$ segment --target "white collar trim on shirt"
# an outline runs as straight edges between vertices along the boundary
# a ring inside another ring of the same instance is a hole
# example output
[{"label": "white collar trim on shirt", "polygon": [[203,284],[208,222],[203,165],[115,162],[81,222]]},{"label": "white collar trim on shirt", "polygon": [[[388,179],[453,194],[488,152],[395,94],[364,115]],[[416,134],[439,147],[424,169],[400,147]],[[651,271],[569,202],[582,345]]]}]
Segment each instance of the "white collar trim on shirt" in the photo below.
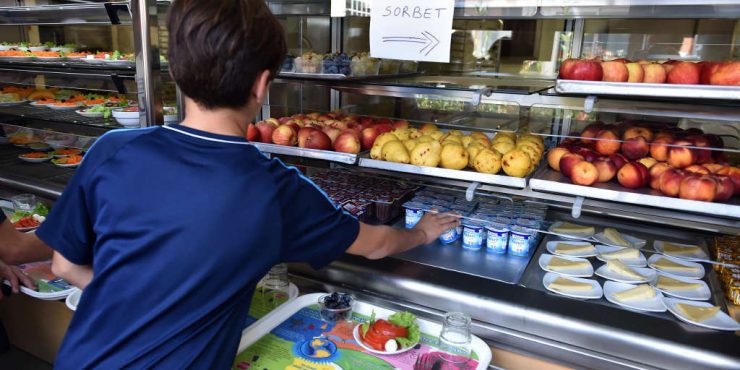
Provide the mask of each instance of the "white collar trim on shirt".
[{"label": "white collar trim on shirt", "polygon": [[220,139],[212,138],[200,135],[195,134],[175,128],[171,126],[161,126],[165,129],[171,130],[182,134],[200,139],[214,142],[234,144],[245,145],[250,145],[250,143],[246,142],[232,141]]}]

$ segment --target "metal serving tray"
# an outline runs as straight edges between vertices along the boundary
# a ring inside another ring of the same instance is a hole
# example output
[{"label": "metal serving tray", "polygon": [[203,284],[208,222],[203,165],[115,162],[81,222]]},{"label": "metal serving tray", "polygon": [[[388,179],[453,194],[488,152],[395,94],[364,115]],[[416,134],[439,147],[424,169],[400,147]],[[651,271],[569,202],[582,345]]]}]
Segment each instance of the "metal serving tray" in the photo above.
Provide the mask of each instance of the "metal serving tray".
[{"label": "metal serving tray", "polygon": [[526,178],[519,178],[503,175],[484,174],[467,170],[454,170],[435,167],[427,167],[370,159],[366,155],[359,158],[359,167],[371,168],[421,175],[451,179],[456,180],[462,180],[487,184],[497,185],[523,189],[526,187]]},{"label": "metal serving tray", "polygon": [[589,186],[575,185],[565,176],[544,166],[542,166],[529,181],[531,190],[565,194],[573,196],[582,196],[586,198],[599,199],[633,204],[706,214],[714,216],[740,218],[740,203],[736,198],[729,203],[718,203],[689,200],[667,197],[654,190],[646,188],[640,189],[628,189],[614,183],[600,183]]},{"label": "metal serving tray", "polygon": [[324,160],[348,164],[355,164],[359,155],[332,151],[283,146],[281,145],[258,143],[251,143],[259,150],[264,153],[276,154]]},{"label": "metal serving tray", "polygon": [[597,95],[634,96],[641,96],[671,98],[700,99],[740,100],[740,89],[736,86],[702,85],[664,84],[590,81],[566,80],[558,79],[554,88],[558,93],[567,94]]}]

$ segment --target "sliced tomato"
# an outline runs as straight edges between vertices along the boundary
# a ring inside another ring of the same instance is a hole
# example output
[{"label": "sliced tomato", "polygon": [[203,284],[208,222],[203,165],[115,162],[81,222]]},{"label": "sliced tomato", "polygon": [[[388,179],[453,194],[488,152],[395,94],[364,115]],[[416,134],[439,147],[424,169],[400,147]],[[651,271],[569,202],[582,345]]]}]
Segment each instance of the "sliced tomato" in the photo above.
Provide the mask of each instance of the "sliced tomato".
[{"label": "sliced tomato", "polygon": [[386,341],[382,338],[377,336],[377,335],[371,328],[362,339],[363,339],[364,343],[372,348],[380,351],[384,350],[384,346]]},{"label": "sliced tomato", "polygon": [[401,327],[382,319],[376,321],[372,327],[380,334],[384,337],[388,337],[388,339],[394,339],[398,337],[404,337],[404,338],[408,336],[408,332],[407,328]]}]

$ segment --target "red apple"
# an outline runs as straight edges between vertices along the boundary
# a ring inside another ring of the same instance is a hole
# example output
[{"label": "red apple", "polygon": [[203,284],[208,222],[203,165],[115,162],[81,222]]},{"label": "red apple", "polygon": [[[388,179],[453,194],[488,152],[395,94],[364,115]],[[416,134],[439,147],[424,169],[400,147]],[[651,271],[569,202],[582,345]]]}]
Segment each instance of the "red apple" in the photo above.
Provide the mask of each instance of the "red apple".
[{"label": "red apple", "polygon": [[371,149],[376,139],[379,135],[378,130],[373,127],[362,130],[361,137],[361,146],[362,150],[367,150]]},{"label": "red apple", "polygon": [[619,152],[621,145],[619,138],[616,133],[610,130],[600,130],[596,137],[595,150],[599,153],[603,155],[610,155]]},{"label": "red apple", "polygon": [[632,189],[636,189],[642,187],[644,182],[643,174],[639,166],[645,167],[640,164],[635,162],[629,162],[623,166],[617,173],[617,179],[620,184],[625,187]]},{"label": "red apple", "polygon": [[392,126],[393,128],[398,129],[409,128],[409,122],[405,120],[397,120],[399,121],[395,121]]},{"label": "red apple", "polygon": [[566,79],[577,80],[601,81],[603,76],[603,71],[600,63],[596,61],[590,60],[577,60],[575,64],[570,71],[570,76]]},{"label": "red apple", "polygon": [[275,129],[272,135],[272,141],[274,144],[288,146],[293,146],[297,145],[297,134],[295,130],[291,126],[285,125],[281,125]]},{"label": "red apple", "polygon": [[609,158],[614,163],[617,168],[617,170],[621,169],[625,164],[629,162],[629,160],[621,154],[617,153],[610,155]]},{"label": "red apple", "polygon": [[628,78],[627,82],[634,83],[639,83],[643,82],[644,78],[644,71],[643,66],[637,63],[627,63],[625,65],[628,71]]},{"label": "red apple", "polygon": [[695,63],[689,62],[682,62],[675,65],[669,72],[667,78],[667,83],[672,84],[698,84],[700,80],[701,70],[700,66]]},{"label": "red apple", "polygon": [[321,130],[330,138],[330,139],[334,144],[341,131],[341,130],[331,127],[326,127]]},{"label": "red apple", "polygon": [[327,150],[332,150],[332,142],[329,136],[323,132],[319,130],[312,130],[309,134],[304,143],[305,147],[310,149]]},{"label": "red apple", "polygon": [[735,192],[735,186],[731,178],[726,176],[719,175],[715,177],[717,181],[717,189],[715,197],[715,201],[725,201],[731,199]]},{"label": "red apple", "polygon": [[740,86],[740,61],[729,61],[721,64],[711,75],[710,80],[710,84],[715,85],[721,85]]},{"label": "red apple", "polygon": [[685,199],[711,202],[715,198],[717,190],[717,182],[712,176],[691,174],[686,176],[681,182],[680,186],[679,195],[680,198]]},{"label": "red apple", "polygon": [[259,132],[258,138],[259,142],[264,143],[268,143],[268,144],[272,143],[272,135],[276,128],[276,126],[271,123],[264,121],[256,123],[255,127]]},{"label": "red apple", "polygon": [[280,122],[275,118],[267,118],[264,122],[271,124],[276,127],[280,125]]},{"label": "red apple", "polygon": [[671,168],[669,165],[663,162],[659,162],[652,166],[649,170],[650,182],[649,184],[651,188],[656,190],[660,190],[660,175]]},{"label": "red apple", "polygon": [[616,175],[618,170],[616,166],[613,161],[608,158],[597,158],[593,163],[597,170],[599,175],[597,181],[600,182],[608,182],[612,180]]},{"label": "red apple", "polygon": [[278,120],[279,124],[284,124],[288,122],[288,121],[294,119],[290,117],[279,117]]},{"label": "red apple", "polygon": [[611,60],[611,61],[616,62],[620,62],[626,64],[631,63],[633,62],[629,60],[624,58],[616,58]]},{"label": "red apple", "polygon": [[290,122],[290,121],[287,123],[283,125],[291,127],[296,133],[302,128],[294,121]]},{"label": "red apple", "polygon": [[375,127],[379,134],[379,135],[384,133],[389,132],[393,130],[393,127],[389,124],[375,124],[374,128]]},{"label": "red apple", "polygon": [[636,136],[629,139],[624,142],[621,147],[622,154],[626,157],[631,160],[636,160],[644,157],[650,152],[650,147],[647,141],[644,137],[640,136]]},{"label": "red apple", "polygon": [[666,170],[661,174],[659,176],[660,191],[665,195],[673,197],[678,197],[680,190],[680,185],[685,175],[679,170],[672,168]]},{"label": "red apple", "polygon": [[664,83],[667,77],[667,73],[665,67],[659,64],[646,64],[642,65],[644,73],[643,83]]},{"label": "red apple", "polygon": [[571,176],[573,167],[578,163],[585,160],[581,155],[570,153],[568,153],[563,155],[560,159],[559,166],[561,172],[566,176],[570,178]]},{"label": "red apple", "polygon": [[303,127],[305,128],[300,128],[297,132],[298,146],[302,148],[306,148],[306,143],[311,132],[319,131],[321,131],[316,128],[312,127]]},{"label": "red apple", "polygon": [[655,159],[662,162],[667,161],[669,156],[669,151],[670,147],[667,145],[673,143],[673,139],[666,137],[658,137],[650,144],[650,155]]},{"label": "red apple", "polygon": [[692,141],[683,140],[679,140],[674,142],[673,146],[669,149],[668,164],[675,168],[684,168],[689,166],[695,163],[696,157],[693,149],[688,147],[693,145]]},{"label": "red apple", "polygon": [[571,173],[571,179],[574,184],[580,185],[589,186],[596,182],[599,177],[599,173],[596,167],[592,163],[585,161],[580,161],[573,166]]},{"label": "red apple", "polygon": [[373,119],[369,117],[364,117],[360,119],[360,122],[363,127],[366,127],[374,125],[375,123]]},{"label": "red apple", "polygon": [[251,142],[257,142],[259,139],[259,131],[253,123],[250,123],[247,128],[247,132],[246,139]]},{"label": "red apple", "polygon": [[571,77],[572,71],[578,61],[578,59],[574,59],[570,58],[572,59],[567,59],[563,61],[560,67],[559,72],[559,77],[557,78],[564,79],[572,79]]},{"label": "red apple", "polygon": [[569,149],[562,147],[555,147],[557,148],[550,149],[547,154],[547,161],[551,168],[557,171],[560,171],[560,158],[566,154],[569,154]]},{"label": "red apple", "polygon": [[320,113],[316,112],[312,112],[307,114],[306,113],[306,117],[313,120],[318,120],[318,119],[321,115]]},{"label": "red apple", "polygon": [[678,64],[683,62],[676,60],[669,60],[663,63],[662,64],[662,65],[665,69],[666,73],[668,73]]},{"label": "red apple", "polygon": [[337,152],[350,153],[356,154],[360,152],[361,146],[358,138],[354,132],[350,130],[342,133],[337,137],[334,144],[334,148]]}]

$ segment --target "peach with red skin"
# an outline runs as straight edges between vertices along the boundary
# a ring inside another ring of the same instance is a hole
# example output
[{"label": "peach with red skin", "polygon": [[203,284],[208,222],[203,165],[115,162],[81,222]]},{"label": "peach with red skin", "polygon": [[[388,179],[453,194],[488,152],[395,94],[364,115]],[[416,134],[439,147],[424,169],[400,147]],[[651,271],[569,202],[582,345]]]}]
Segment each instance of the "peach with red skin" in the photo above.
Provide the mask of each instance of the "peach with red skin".
[{"label": "peach with red skin", "polygon": [[735,185],[730,177],[726,176],[719,175],[714,177],[717,181],[717,189],[715,197],[715,201],[724,201],[728,200],[732,198],[735,192]]},{"label": "peach with red skin", "polygon": [[725,167],[727,167],[725,165],[714,163],[709,163],[702,165],[706,168],[713,174],[716,174]]},{"label": "peach with red skin", "polygon": [[663,162],[659,162],[652,166],[649,170],[650,179],[649,186],[653,189],[660,190],[660,175],[667,170],[672,169],[668,164]]},{"label": "peach with red skin", "polygon": [[617,173],[617,179],[619,183],[626,188],[635,189],[642,187],[644,181],[643,174],[638,165],[644,167],[638,163],[631,162],[624,165]]},{"label": "peach with red skin", "polygon": [[570,178],[571,176],[573,167],[578,163],[585,160],[581,155],[570,153],[568,153],[563,155],[560,159],[559,164],[560,171],[566,176]]},{"label": "peach with red skin", "polygon": [[644,157],[636,161],[644,165],[648,170],[658,163],[659,162],[655,159],[651,157]]},{"label": "peach with red skin", "polygon": [[666,170],[661,174],[659,176],[660,191],[665,195],[673,197],[678,197],[680,190],[680,185],[684,177],[683,172],[677,169],[671,168]]},{"label": "peach with red skin", "polygon": [[677,60],[669,60],[667,61],[662,63],[662,65],[667,73],[669,73],[677,64],[682,63],[681,61]]},{"label": "peach with red skin", "polygon": [[696,160],[696,156],[693,149],[688,147],[693,145],[693,142],[685,140],[678,140],[673,143],[674,146],[670,147],[667,161],[670,166],[677,168],[684,168],[694,164]]},{"label": "peach with red skin", "polygon": [[645,139],[649,142],[653,140],[654,136],[653,132],[649,129],[644,127],[638,126],[631,126],[625,130],[622,139],[627,140],[640,136]]},{"label": "peach with red skin", "polygon": [[592,163],[585,161],[580,161],[574,165],[571,171],[571,180],[574,184],[586,186],[590,186],[597,181],[599,177],[599,173],[596,167]]},{"label": "peach with red skin", "polygon": [[277,127],[281,124],[280,123],[277,118],[268,118],[263,121],[264,122],[271,124],[276,127]]},{"label": "peach with red skin", "polygon": [[711,85],[717,85],[740,86],[740,61],[729,61],[720,64],[712,73],[710,77],[709,81]]},{"label": "peach with red skin", "polygon": [[683,169],[686,171],[692,173],[694,173],[703,175],[707,175],[711,173],[711,171],[705,167],[701,165],[698,164],[694,164]]},{"label": "peach with red skin", "polygon": [[666,82],[670,84],[698,84],[700,81],[701,67],[695,63],[689,62],[681,62],[675,65],[668,73]]},{"label": "peach with red skin", "polygon": [[600,131],[604,129],[606,125],[600,122],[596,122],[586,126],[580,134],[575,134],[572,136],[580,136],[582,142],[586,145],[592,146],[595,142],[595,140],[591,140],[596,137]]},{"label": "peach with red skin", "polygon": [[619,152],[621,145],[619,138],[616,133],[610,130],[603,130],[598,133],[596,137],[597,139],[594,145],[595,150],[599,153],[603,155],[610,155]]},{"label": "peach with red skin", "polygon": [[[712,161],[712,149],[694,149],[695,161],[697,164],[701,164],[708,163]],[[686,140],[692,141],[695,147],[704,148],[712,148],[711,143],[708,138],[703,135],[693,135],[686,137]]]},{"label": "peach with red skin", "polygon": [[627,82],[629,77],[629,72],[627,68],[624,63],[617,61],[610,61],[606,62],[602,62],[601,65],[603,72],[602,81],[611,82]]},{"label": "peach with red skin", "polygon": [[649,183],[650,179],[649,170],[646,166],[639,162],[633,162],[638,169],[641,175],[642,181],[642,187],[647,186]]},{"label": "peach with red skin", "polygon": [[673,140],[672,138],[660,136],[655,139],[650,145],[650,156],[659,161],[663,162],[668,160],[670,147],[668,145],[672,144]]},{"label": "peach with red skin", "polygon": [[636,160],[645,157],[650,152],[650,147],[647,141],[644,137],[640,136],[636,136],[629,139],[623,142],[621,147],[621,151],[623,155],[627,158],[631,160]]},{"label": "peach with red skin", "polygon": [[599,175],[597,181],[600,182],[608,182],[612,180],[616,175],[618,171],[616,166],[613,161],[608,158],[597,158],[593,163],[597,170]]},{"label": "peach with red skin", "polygon": [[735,186],[735,195],[740,195],[740,168],[727,166],[717,172],[717,175],[729,176],[733,182]]},{"label": "peach with red skin", "polygon": [[576,151],[576,154],[578,154],[582,156],[587,162],[592,162],[596,159],[600,157],[600,154],[590,149],[586,148],[581,148]]},{"label": "peach with red skin", "polygon": [[680,184],[679,197],[683,199],[702,201],[712,202],[716,196],[717,186],[716,180],[712,176],[691,174],[684,177]]},{"label": "peach with red skin", "polygon": [[625,164],[629,162],[629,160],[621,154],[617,153],[616,153],[609,156],[609,159],[613,161],[617,169],[621,169]]},{"label": "peach with red skin", "polygon": [[560,171],[560,160],[563,155],[571,153],[568,149],[563,147],[556,147],[549,150],[547,155],[547,159],[548,163],[553,170]]}]

